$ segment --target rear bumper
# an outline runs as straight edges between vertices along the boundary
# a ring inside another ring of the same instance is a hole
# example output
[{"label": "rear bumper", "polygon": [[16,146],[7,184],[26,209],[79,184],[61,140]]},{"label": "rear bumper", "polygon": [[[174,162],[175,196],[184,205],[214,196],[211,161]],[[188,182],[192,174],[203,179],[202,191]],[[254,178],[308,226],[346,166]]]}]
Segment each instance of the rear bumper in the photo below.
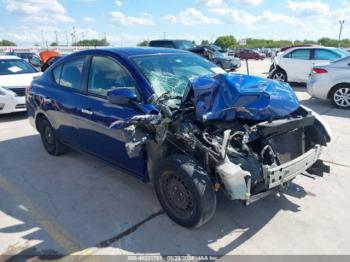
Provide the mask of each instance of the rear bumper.
[{"label": "rear bumper", "polygon": [[326,100],[328,99],[328,94],[332,86],[332,83],[329,82],[329,79],[330,78],[321,76],[317,78],[323,78],[321,79],[317,79],[314,77],[309,77],[308,81],[307,82],[307,92],[313,97]]}]

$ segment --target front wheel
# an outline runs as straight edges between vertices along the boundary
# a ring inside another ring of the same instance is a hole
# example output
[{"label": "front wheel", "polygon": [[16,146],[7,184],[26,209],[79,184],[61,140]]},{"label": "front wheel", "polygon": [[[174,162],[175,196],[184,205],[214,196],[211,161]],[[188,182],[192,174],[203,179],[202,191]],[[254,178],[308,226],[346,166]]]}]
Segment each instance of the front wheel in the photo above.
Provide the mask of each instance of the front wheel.
[{"label": "front wheel", "polygon": [[273,73],[271,78],[275,80],[283,82],[287,82],[287,75],[285,71],[279,69],[277,70]]},{"label": "front wheel", "polygon": [[216,207],[216,197],[211,180],[204,170],[196,161],[189,157],[184,155],[174,155],[162,161],[156,173],[154,179],[155,188],[157,196],[162,207],[167,214],[173,221],[182,226],[189,228],[199,227],[209,221],[215,213]]},{"label": "front wheel", "polygon": [[340,85],[332,91],[331,96],[332,104],[339,108],[346,109],[350,109],[350,85]]}]

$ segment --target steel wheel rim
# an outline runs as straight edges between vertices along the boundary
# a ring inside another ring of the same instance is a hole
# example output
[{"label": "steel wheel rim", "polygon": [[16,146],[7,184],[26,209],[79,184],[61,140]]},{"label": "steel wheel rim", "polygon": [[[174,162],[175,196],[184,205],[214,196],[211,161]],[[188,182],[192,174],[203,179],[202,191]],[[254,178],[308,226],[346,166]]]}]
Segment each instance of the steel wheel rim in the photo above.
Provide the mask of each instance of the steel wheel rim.
[{"label": "steel wheel rim", "polygon": [[274,80],[276,80],[284,82],[285,80],[284,74],[282,73],[275,73],[274,76]]},{"label": "steel wheel rim", "polygon": [[54,138],[53,133],[50,127],[46,126],[44,130],[44,136],[45,140],[48,145],[53,145],[54,141]]},{"label": "steel wheel rim", "polygon": [[167,173],[169,174],[163,176],[163,179],[161,179],[161,186],[163,195],[167,203],[171,208],[176,215],[177,216],[183,219],[188,219],[193,215],[194,211],[194,199],[192,194],[189,190],[185,182],[181,177],[177,175],[172,173]]},{"label": "steel wheel rim", "polygon": [[342,87],[344,88],[340,88],[337,90],[336,91],[333,96],[333,101],[334,99],[335,104],[341,107],[349,107],[350,105],[350,88],[346,87]]}]

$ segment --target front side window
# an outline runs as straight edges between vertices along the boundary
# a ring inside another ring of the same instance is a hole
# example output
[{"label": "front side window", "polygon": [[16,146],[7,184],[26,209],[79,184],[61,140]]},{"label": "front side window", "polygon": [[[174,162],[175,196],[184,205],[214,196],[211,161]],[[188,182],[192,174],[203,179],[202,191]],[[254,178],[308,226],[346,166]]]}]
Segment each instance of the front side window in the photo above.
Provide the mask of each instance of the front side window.
[{"label": "front side window", "polygon": [[35,68],[25,61],[20,59],[3,59],[5,60],[0,60],[0,75],[12,75],[21,74],[36,73],[37,71]]},{"label": "front side window", "polygon": [[106,97],[108,92],[120,88],[126,88],[134,90],[136,93],[136,84],[134,80],[124,69],[120,64],[113,60],[109,58],[105,57],[96,56],[92,58],[90,69],[88,84],[88,92],[94,94],[101,96]]},{"label": "front side window", "polygon": [[338,54],[329,50],[321,49],[316,49],[314,53],[314,60],[328,60],[333,61],[340,58],[341,56]]},{"label": "front side window", "polygon": [[62,86],[71,88],[76,89],[81,89],[81,85],[82,73],[84,62],[84,57],[80,57],[66,62],[63,65],[63,66],[59,83]]},{"label": "front side window", "polygon": [[285,57],[288,58],[303,60],[309,60],[310,58],[310,49],[297,49],[299,50],[295,50],[287,54]]}]

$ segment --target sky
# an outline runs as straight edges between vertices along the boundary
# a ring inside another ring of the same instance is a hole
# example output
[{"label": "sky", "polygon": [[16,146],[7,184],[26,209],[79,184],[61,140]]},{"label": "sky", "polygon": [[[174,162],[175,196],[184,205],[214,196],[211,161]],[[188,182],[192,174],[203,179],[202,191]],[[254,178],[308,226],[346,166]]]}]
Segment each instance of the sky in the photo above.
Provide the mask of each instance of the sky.
[{"label": "sky", "polygon": [[102,38],[106,36],[108,41],[115,46],[132,46],[143,40],[170,38],[194,40],[198,42],[204,39],[212,41],[221,35],[233,35],[237,40],[249,37],[254,38],[299,40],[308,39],[316,40],[322,37],[338,38],[339,28],[339,20],[345,20],[343,38],[350,38],[350,0],[311,0],[307,1],[291,0],[149,0],[0,0],[0,39],[7,39],[15,42],[19,45],[29,45],[55,42],[56,34],[60,44],[72,43],[73,27],[76,33],[76,41],[85,38]]}]

